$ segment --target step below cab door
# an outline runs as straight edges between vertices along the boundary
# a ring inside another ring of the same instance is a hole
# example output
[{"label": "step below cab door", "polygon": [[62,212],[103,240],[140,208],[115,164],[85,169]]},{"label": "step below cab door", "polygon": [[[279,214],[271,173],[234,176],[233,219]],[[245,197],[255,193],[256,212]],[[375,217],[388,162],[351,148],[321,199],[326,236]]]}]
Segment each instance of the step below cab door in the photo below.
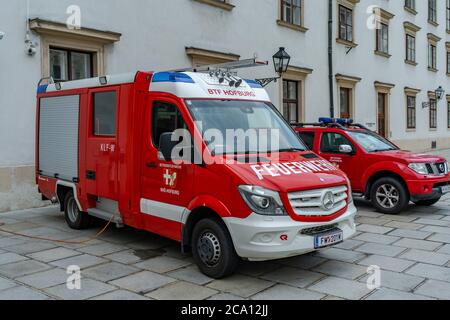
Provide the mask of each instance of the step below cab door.
[{"label": "step below cab door", "polygon": [[174,132],[179,129],[187,130],[186,119],[187,115],[182,113],[182,107],[176,100],[151,96],[146,107],[145,116],[143,117],[144,127],[142,141],[141,173],[140,186],[141,192],[140,207],[147,229],[176,240],[181,240],[181,228],[183,217],[188,214],[187,207],[192,199],[194,182],[194,165],[190,163],[175,164],[172,159],[165,159],[160,150],[160,141],[161,135]]}]

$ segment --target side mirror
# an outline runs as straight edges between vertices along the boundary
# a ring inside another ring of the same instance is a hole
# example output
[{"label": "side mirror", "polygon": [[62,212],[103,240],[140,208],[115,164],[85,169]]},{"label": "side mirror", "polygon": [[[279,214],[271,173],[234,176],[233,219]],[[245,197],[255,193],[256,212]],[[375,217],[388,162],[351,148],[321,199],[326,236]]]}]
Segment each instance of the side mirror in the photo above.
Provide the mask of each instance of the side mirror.
[{"label": "side mirror", "polygon": [[174,149],[179,143],[179,141],[172,141],[173,139],[173,133],[167,132],[169,133],[165,133],[161,134],[159,144],[159,150],[163,156],[166,161],[168,161],[172,160],[172,153]]},{"label": "side mirror", "polygon": [[339,152],[345,154],[351,154],[353,153],[353,149],[352,146],[348,145],[340,145],[339,148]]}]

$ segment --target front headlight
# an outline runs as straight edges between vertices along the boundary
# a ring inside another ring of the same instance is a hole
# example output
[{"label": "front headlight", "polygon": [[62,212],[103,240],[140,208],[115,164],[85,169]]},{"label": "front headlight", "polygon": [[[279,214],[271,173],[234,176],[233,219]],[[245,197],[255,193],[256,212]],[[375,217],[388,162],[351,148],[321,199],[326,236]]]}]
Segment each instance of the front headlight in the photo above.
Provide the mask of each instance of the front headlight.
[{"label": "front headlight", "polygon": [[261,187],[254,186],[243,185],[238,187],[239,192],[248,206],[252,210],[256,213],[261,215],[274,216],[283,216],[288,215],[281,200],[279,193],[271,190],[266,189]]},{"label": "front headlight", "polygon": [[412,170],[419,174],[427,175],[429,174],[428,169],[426,165],[427,164],[421,163],[410,163],[408,167]]},{"label": "front headlight", "polygon": [[449,172],[450,167],[449,166],[449,162],[447,161],[445,162],[445,166],[446,168],[445,173],[448,174]]}]

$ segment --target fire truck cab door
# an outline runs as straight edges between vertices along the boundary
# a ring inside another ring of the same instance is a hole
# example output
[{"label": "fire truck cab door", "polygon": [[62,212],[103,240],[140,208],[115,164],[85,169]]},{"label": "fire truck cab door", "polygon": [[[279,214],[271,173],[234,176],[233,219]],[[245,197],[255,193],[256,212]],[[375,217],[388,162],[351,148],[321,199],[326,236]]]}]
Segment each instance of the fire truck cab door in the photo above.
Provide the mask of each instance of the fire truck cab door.
[{"label": "fire truck cab door", "polygon": [[110,87],[106,88],[94,89],[88,91],[88,118],[86,152],[86,169],[85,176],[87,189],[87,193],[102,198],[114,200],[118,199],[118,152],[117,147],[118,125],[120,87]]},{"label": "fire truck cab door", "polygon": [[186,120],[177,101],[168,98],[150,97],[143,120],[144,124],[142,143],[143,149],[141,163],[141,198],[140,202],[141,213],[149,216],[153,218],[153,223],[161,223],[161,228],[167,227],[167,220],[174,223],[179,227],[182,222],[183,217],[187,214],[187,209],[193,193],[194,179],[193,175],[194,169],[194,165],[190,163],[176,164],[171,160],[167,161],[159,151],[159,142],[160,138],[163,133],[171,133],[179,129],[187,129]]}]

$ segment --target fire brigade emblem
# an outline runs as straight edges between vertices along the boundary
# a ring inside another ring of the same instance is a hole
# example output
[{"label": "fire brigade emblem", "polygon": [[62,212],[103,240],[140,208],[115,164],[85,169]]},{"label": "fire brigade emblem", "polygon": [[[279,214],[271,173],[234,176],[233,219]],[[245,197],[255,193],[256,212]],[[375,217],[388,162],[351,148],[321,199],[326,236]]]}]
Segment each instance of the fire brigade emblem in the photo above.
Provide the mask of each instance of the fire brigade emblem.
[{"label": "fire brigade emblem", "polygon": [[167,169],[164,174],[163,176],[166,187],[167,186],[171,188],[176,188],[177,184],[177,172],[172,171]]}]

